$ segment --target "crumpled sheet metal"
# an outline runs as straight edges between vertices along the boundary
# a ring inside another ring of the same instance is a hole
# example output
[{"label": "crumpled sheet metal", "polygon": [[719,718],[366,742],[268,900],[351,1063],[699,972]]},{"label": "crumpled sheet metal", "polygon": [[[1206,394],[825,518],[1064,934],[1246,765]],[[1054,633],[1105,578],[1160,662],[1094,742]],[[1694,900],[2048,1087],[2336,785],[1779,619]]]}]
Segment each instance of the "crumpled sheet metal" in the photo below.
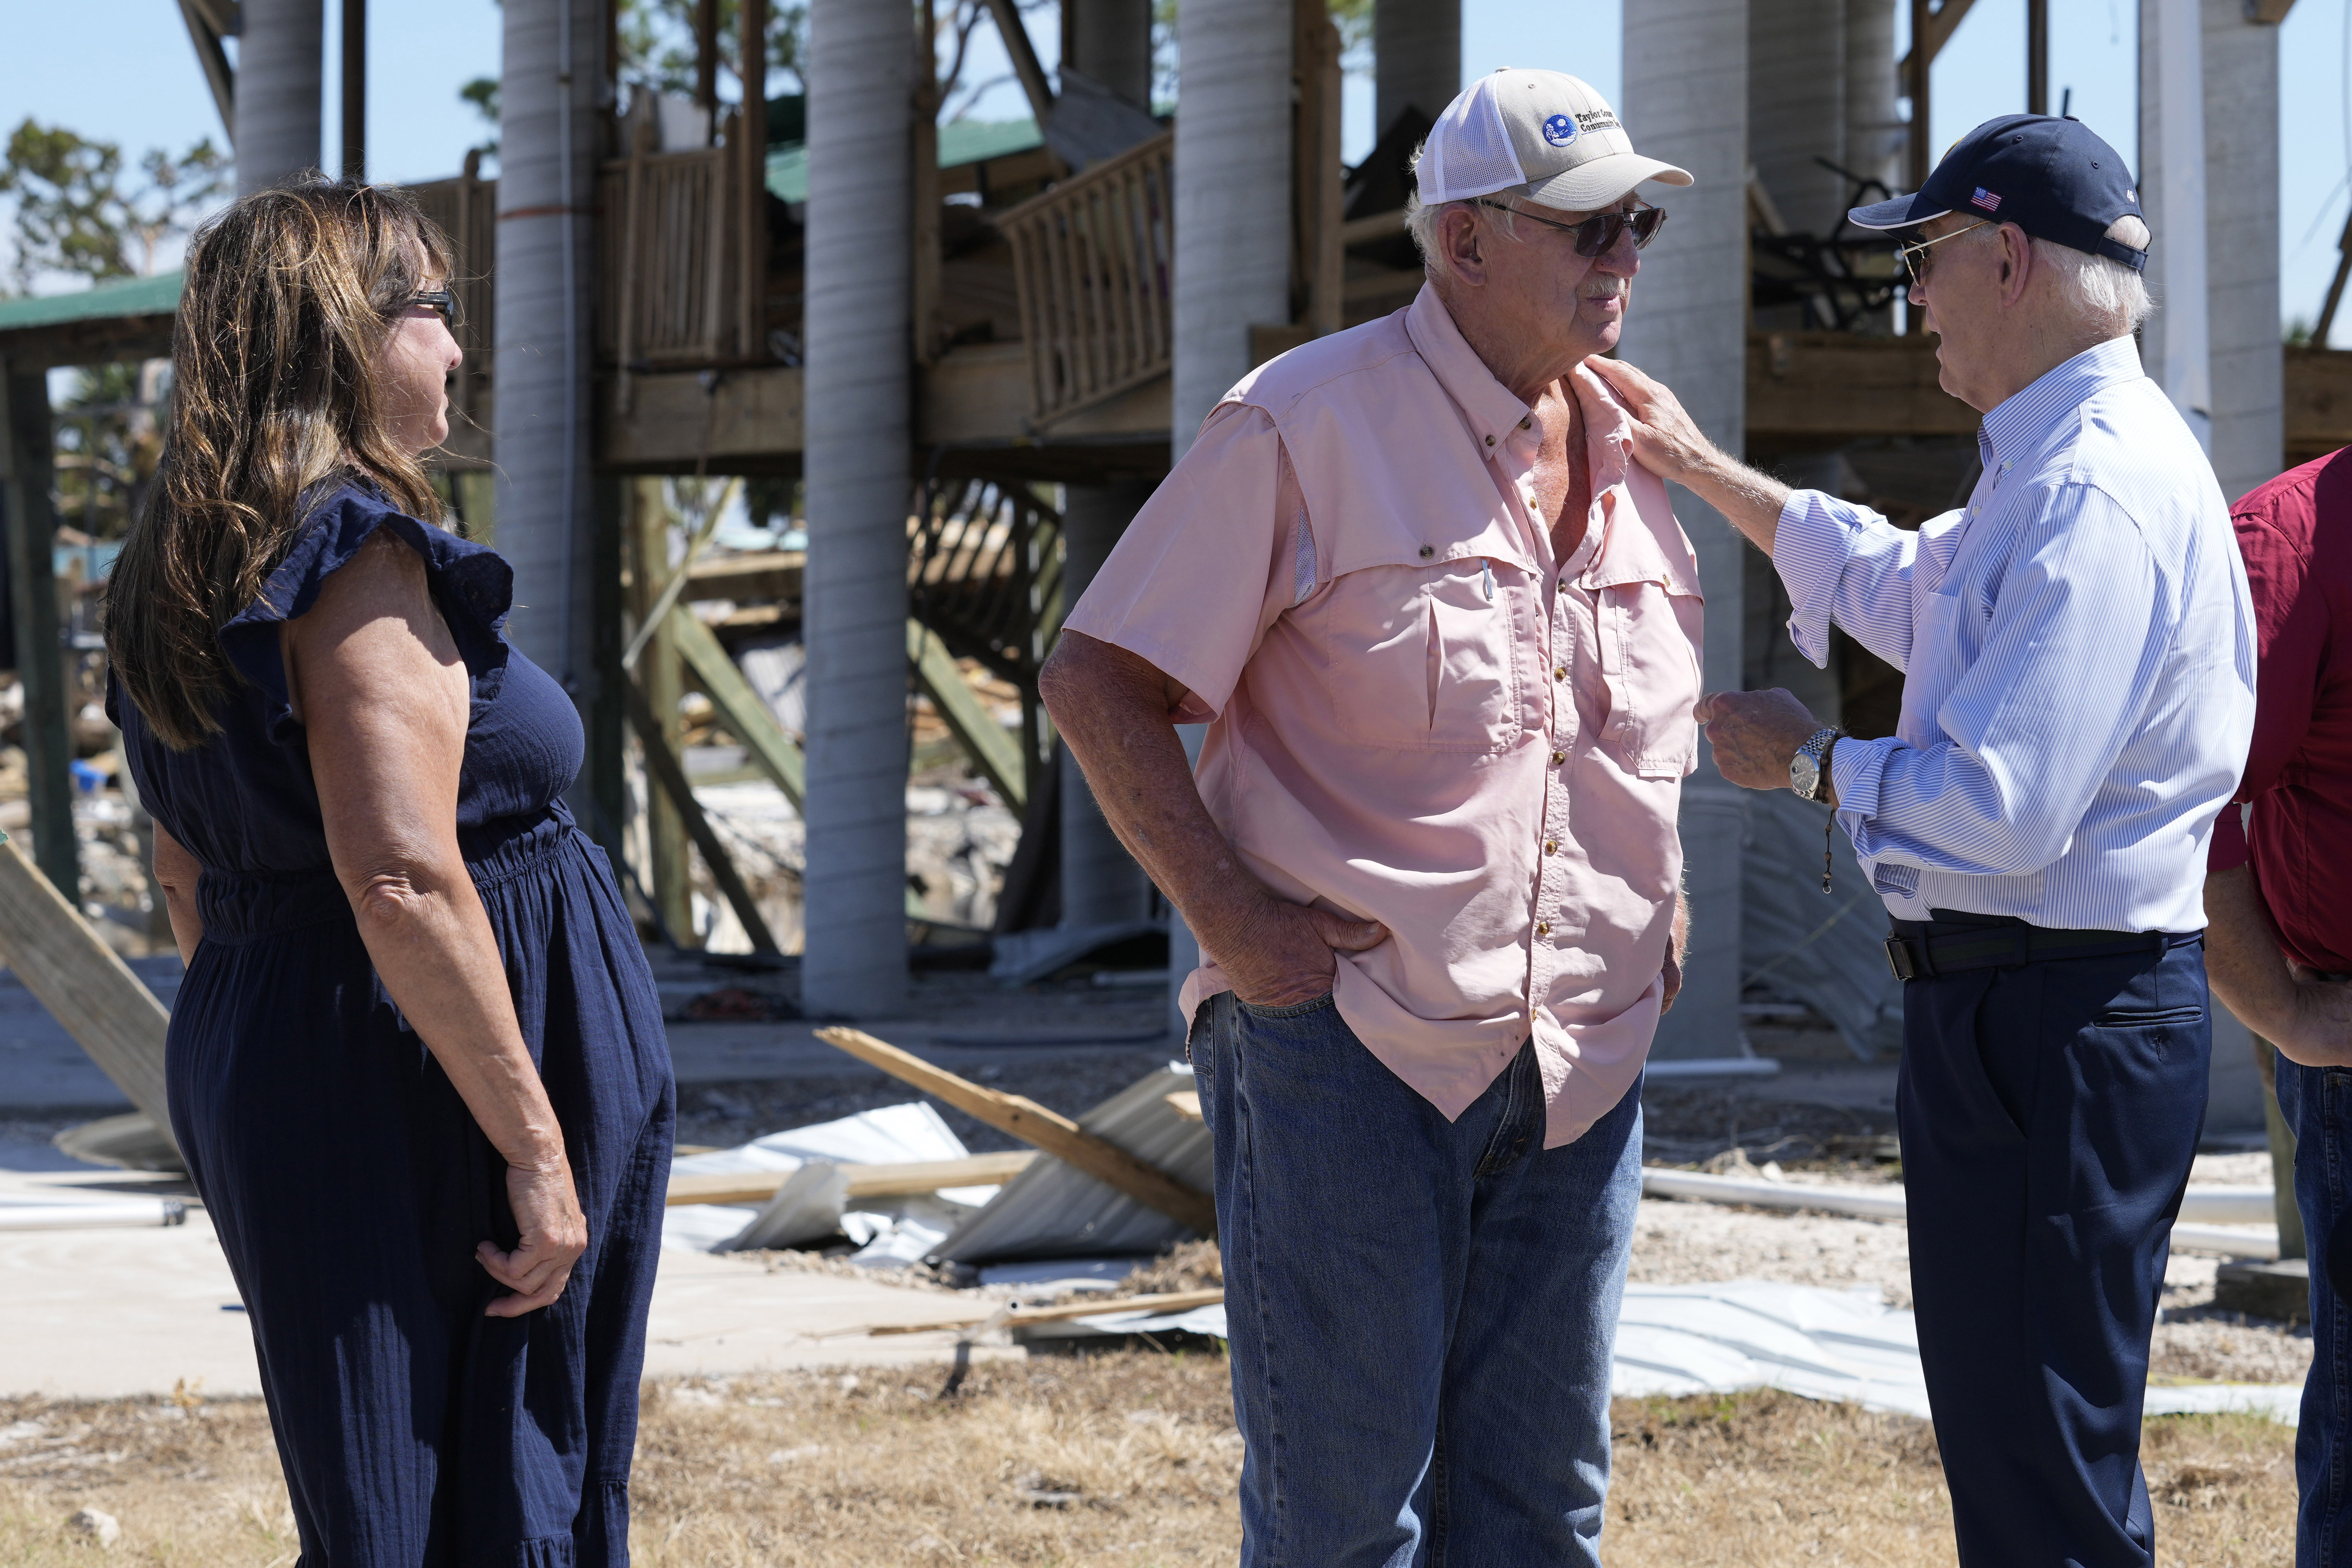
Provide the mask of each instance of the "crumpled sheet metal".
[{"label": "crumpled sheet metal", "polygon": [[[1678,1286],[1629,1285],[1620,1312],[1611,1392],[1616,1397],[1675,1396],[1774,1388],[1808,1397],[1927,1418],[1929,1411],[1912,1312],[1887,1308],[1870,1287],[1843,1290],[1759,1280]],[[2301,1384],[2154,1384],[2146,1391],[2146,1415],[2246,1413],[2295,1425],[2302,1394]],[[1219,1304],[1179,1313],[1115,1312],[1023,1328],[1017,1337],[1031,1341],[1184,1331],[1224,1338],[1226,1308]]]},{"label": "crumpled sheet metal", "polygon": [[[931,1260],[971,1264],[1007,1259],[1153,1252],[1195,1234],[1179,1222],[1048,1155],[1043,1155],[1004,1186],[991,1203],[956,1229],[930,1256]],[[1191,1068],[1174,1061],[1077,1118],[1078,1125],[1190,1185],[1209,1192],[1213,1181],[1213,1144],[1205,1124],[1181,1117],[1167,1102],[1168,1094],[1196,1088]]]}]

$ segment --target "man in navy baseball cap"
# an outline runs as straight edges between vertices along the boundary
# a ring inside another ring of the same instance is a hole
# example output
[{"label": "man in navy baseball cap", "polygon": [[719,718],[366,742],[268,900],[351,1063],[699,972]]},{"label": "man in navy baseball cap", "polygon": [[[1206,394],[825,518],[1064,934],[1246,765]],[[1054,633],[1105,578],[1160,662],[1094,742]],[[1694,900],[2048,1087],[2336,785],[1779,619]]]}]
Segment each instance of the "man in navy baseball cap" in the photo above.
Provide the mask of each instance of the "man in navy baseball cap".
[{"label": "man in navy baseball cap", "polygon": [[1844,736],[1785,690],[1710,693],[1696,708],[1721,776],[1747,788],[1787,787],[1831,807],[1891,918],[1888,961],[1904,984],[1904,1045],[1897,1096],[1918,1346],[1964,1568],[2153,1568],[2150,1494],[2137,1463],[2151,1342],[2171,1228],[2200,1136],[2211,1040],[2202,940],[2206,849],[2245,764],[2254,716],[2256,622],[2228,510],[2195,434],[2142,366],[2133,332],[2150,307],[2142,272],[2151,240],[2126,164],[2110,145],[2072,120],[2011,115],[1979,126],[1948,153],[1918,193],[1853,212],[1857,225],[1907,231],[1908,304],[1937,341],[1941,385],[1980,413],[1981,472],[1964,505],[1908,531],[1831,493],[1788,488],[1716,448],[1664,388],[1622,361],[1588,360],[1634,418],[1629,433],[1643,466],[1689,489],[1772,557],[1799,650],[1824,663],[1832,623],[1906,672],[1895,734]]},{"label": "man in navy baseball cap", "polygon": [[2121,217],[2145,221],[2133,178],[2123,157],[2088,128],[2074,119],[2021,114],[1990,120],[1952,146],[1917,193],[1849,211],[1849,220],[1860,227],[1881,230],[1915,227],[1951,214],[1992,224],[2014,224],[2030,236],[2116,261],[2136,272],[2145,270],[2147,244],[2127,245],[2107,234]]}]

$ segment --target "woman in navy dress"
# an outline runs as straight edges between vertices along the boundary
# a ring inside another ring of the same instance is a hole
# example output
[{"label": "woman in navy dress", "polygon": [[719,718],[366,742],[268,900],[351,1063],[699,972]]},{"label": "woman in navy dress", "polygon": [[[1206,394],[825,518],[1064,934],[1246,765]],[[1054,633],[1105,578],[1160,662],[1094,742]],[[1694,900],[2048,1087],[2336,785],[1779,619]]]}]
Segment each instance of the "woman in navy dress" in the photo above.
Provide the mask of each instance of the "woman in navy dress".
[{"label": "woman in navy dress", "polygon": [[110,702],[141,797],[157,823],[155,864],[187,973],[172,1017],[166,1058],[173,1127],[245,1299],[307,1568],[565,1568],[625,1563],[636,1397],[673,1132],[674,1089],[658,1006],[639,942],[604,856],[577,830],[561,798],[583,763],[583,729],[565,693],[503,639],[512,574],[499,556],[446,530],[418,458],[446,437],[445,378],[457,365],[443,239],[398,192],[312,179],[243,199],[211,223],[192,245],[175,331],[173,407],[155,498],[126,542],[108,595]]}]

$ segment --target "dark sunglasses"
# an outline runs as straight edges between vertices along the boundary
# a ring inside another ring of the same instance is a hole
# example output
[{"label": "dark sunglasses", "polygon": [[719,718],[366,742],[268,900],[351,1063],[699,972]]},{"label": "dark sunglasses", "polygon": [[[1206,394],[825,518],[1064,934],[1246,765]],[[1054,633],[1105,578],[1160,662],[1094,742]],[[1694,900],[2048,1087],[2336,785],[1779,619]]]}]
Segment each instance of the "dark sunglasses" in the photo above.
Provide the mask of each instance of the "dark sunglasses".
[{"label": "dark sunglasses", "polygon": [[1480,199],[1478,205],[1573,234],[1575,253],[1585,258],[1599,258],[1613,247],[1621,234],[1632,230],[1636,250],[1645,247],[1663,226],[1667,215],[1661,209],[1647,206],[1632,212],[1606,212],[1575,224],[1558,222],[1504,204]]},{"label": "dark sunglasses", "polygon": [[419,306],[429,308],[441,316],[446,328],[454,334],[457,325],[457,301],[453,290],[444,289],[416,292],[395,305],[391,313],[396,315]]}]

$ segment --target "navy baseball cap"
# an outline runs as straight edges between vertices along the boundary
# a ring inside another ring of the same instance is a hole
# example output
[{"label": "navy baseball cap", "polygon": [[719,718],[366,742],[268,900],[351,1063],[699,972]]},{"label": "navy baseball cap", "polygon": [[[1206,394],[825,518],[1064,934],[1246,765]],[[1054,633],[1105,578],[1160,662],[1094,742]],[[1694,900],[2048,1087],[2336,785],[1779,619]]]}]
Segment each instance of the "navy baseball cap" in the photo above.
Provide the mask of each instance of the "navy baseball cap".
[{"label": "navy baseball cap", "polygon": [[1848,219],[1860,227],[1883,230],[1912,226],[1951,213],[2018,225],[2029,235],[2113,259],[2137,271],[2144,269],[2147,253],[2106,237],[2105,229],[2123,216],[2144,216],[2132,174],[2121,155],[2079,121],[2020,113],[1989,121],[1953,144],[1916,194],[1851,210]]}]

